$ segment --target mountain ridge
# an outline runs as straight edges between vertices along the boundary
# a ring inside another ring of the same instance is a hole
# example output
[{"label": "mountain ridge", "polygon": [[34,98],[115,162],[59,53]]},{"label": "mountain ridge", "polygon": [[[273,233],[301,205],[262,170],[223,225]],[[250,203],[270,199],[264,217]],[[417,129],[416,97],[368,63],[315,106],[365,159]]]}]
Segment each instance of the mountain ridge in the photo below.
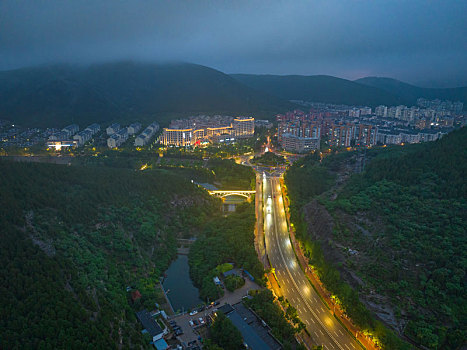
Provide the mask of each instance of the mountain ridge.
[{"label": "mountain ridge", "polygon": [[467,105],[467,87],[441,88],[429,88],[421,87],[395,79],[386,77],[374,77],[370,76],[370,77],[361,78],[354,81],[355,82],[369,86],[375,87],[386,91],[390,93],[402,95],[413,104],[416,104],[416,98],[437,99],[435,98],[455,101],[460,101]]},{"label": "mountain ridge", "polygon": [[288,100],[302,100],[312,102],[355,105],[366,105],[374,107],[380,104],[387,105],[396,105],[401,104],[410,105],[416,105],[416,98],[423,97],[429,99],[444,99],[463,102],[467,106],[467,87],[447,88],[423,88],[390,78],[369,77],[358,79],[353,81],[326,75],[277,75],[231,74],[237,80],[248,86]]},{"label": "mountain ridge", "polygon": [[118,62],[83,66],[61,65],[43,66],[0,72],[0,118],[30,125],[56,127],[75,122],[83,126],[88,123],[117,121],[124,122],[138,120],[148,122],[156,118],[162,125],[166,124],[172,119],[200,113],[253,114],[268,115],[293,108],[293,104],[287,101],[247,87],[228,75],[211,68],[189,63],[154,64],[150,63]]}]

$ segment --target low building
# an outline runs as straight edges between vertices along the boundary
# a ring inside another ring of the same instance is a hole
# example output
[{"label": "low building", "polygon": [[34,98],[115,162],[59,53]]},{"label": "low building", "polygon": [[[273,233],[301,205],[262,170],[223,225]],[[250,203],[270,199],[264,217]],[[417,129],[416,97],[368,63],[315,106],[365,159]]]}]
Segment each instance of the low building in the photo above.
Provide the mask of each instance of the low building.
[{"label": "low building", "polygon": [[136,137],[134,144],[137,147],[141,147],[147,145],[150,141],[151,139],[159,129],[159,125],[157,122],[153,122],[145,128],[141,134]]},{"label": "low building", "polygon": [[116,134],[112,134],[107,140],[107,144],[109,148],[116,148],[120,145],[118,136]]},{"label": "low building", "polygon": [[221,135],[217,135],[212,137],[211,139],[212,143],[215,143],[228,144],[236,142],[236,137],[232,135],[228,134],[223,134]]},{"label": "low building", "polygon": [[84,130],[80,132],[79,132],[75,135],[73,137],[74,140],[78,141],[78,146],[82,146],[83,145],[92,138],[93,135],[91,131],[87,129]]},{"label": "low building", "polygon": [[109,148],[116,148],[122,145],[128,138],[128,133],[126,128],[121,128],[118,132],[111,135],[107,140],[107,144]]},{"label": "low building", "polygon": [[94,123],[92,124],[88,126],[87,126],[85,130],[91,131],[92,135],[98,134],[96,133],[100,132],[100,125],[96,123]]},{"label": "low building", "polygon": [[304,153],[319,149],[320,145],[320,138],[300,137],[286,133],[288,134],[283,134],[281,139],[282,141],[282,146],[287,152],[298,153]]},{"label": "low building", "polygon": [[420,132],[420,141],[423,142],[437,141],[440,137],[440,133],[437,131],[427,130],[423,130],[425,131]]},{"label": "low building", "polygon": [[79,126],[76,124],[71,124],[62,129],[62,132],[64,132],[66,136],[64,137],[68,139],[70,138],[79,131]]},{"label": "low building", "polygon": [[107,135],[112,135],[116,133],[120,130],[120,124],[116,123],[114,123],[107,127],[106,130]]},{"label": "low building", "polygon": [[260,319],[257,315],[241,303],[239,303],[232,305],[226,304],[218,308],[218,312],[221,312],[225,314],[239,331],[242,335],[244,343],[247,345],[248,349],[259,350],[268,349],[277,350],[282,349],[281,343],[272,335],[271,330],[264,321]]},{"label": "low building", "polygon": [[133,135],[137,133],[138,133],[142,126],[141,127],[141,123],[131,123],[127,128],[128,133],[129,135]]},{"label": "low building", "polygon": [[269,129],[273,127],[273,123],[268,120],[260,120],[256,119],[255,122],[255,127],[260,128],[264,128]]},{"label": "low building", "polygon": [[152,340],[153,344],[154,343],[162,338],[164,334],[164,331],[153,317],[151,317],[150,313],[145,309],[136,313],[137,317],[142,325],[143,329],[142,334],[147,333],[151,336]]},{"label": "low building", "polygon": [[50,140],[46,142],[47,147],[50,148],[56,148],[54,149],[59,150],[62,148],[74,147],[78,147],[78,141],[74,140],[54,140],[50,141]]},{"label": "low building", "polygon": [[420,141],[420,135],[418,132],[414,132],[404,131],[405,132],[401,132],[401,139],[403,143],[408,143],[410,144],[415,143],[419,143]]},{"label": "low building", "polygon": [[71,138],[66,135],[68,134],[62,131],[57,131],[59,132],[55,132],[48,137],[48,140],[51,141],[56,141],[69,139]]},{"label": "low building", "polygon": [[223,278],[225,278],[229,276],[235,276],[244,278],[243,277],[241,271],[238,269],[234,269],[236,268],[232,269],[222,273]]}]

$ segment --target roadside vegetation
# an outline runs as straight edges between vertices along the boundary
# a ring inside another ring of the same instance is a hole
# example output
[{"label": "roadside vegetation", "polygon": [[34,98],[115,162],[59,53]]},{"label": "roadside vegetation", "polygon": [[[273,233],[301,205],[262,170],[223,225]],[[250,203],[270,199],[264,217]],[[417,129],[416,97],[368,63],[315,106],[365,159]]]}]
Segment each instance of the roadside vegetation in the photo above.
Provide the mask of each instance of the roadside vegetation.
[{"label": "roadside vegetation", "polygon": [[[277,303],[274,302],[275,298],[270,290],[266,289],[258,291],[250,291],[249,293],[252,298],[244,300],[244,304],[249,307],[271,327],[273,335],[283,344],[284,348],[296,348],[301,350],[302,346],[298,344],[295,339],[295,335],[305,329],[305,325],[298,318],[296,310],[285,301],[282,297],[279,301],[287,311],[285,313]],[[288,322],[289,319],[292,323]]]},{"label": "roadside vegetation", "polygon": [[252,164],[266,166],[272,167],[284,165],[286,164],[286,161],[284,157],[276,155],[275,153],[271,152],[267,152],[262,155],[258,157],[254,157],[251,161]]},{"label": "roadside vegetation", "polygon": [[[216,347],[226,350],[236,350],[244,348],[243,343],[243,338],[239,330],[237,329],[229,318],[227,318],[225,314],[221,312],[217,312],[217,315],[214,320],[209,330],[210,338],[206,345],[207,345],[208,349],[216,349]],[[214,348],[212,343],[215,344]]]},{"label": "roadside vegetation", "polygon": [[237,268],[245,268],[255,279],[256,283],[263,284],[263,277],[264,273],[263,268],[257,257],[254,245],[254,228],[255,222],[254,203],[245,203],[238,206],[236,212],[225,216],[218,215],[209,221],[196,241],[191,247],[189,255],[190,274],[194,283],[200,289],[200,297],[206,300],[212,301],[223,295],[223,289],[213,283],[213,278],[219,275],[219,271],[218,266],[227,262],[234,263]]},{"label": "roadside vegetation", "polygon": [[[0,273],[1,311],[0,336],[3,348],[112,348],[119,342],[125,347],[135,346],[144,348],[149,346],[143,339],[134,311],[144,307],[150,309],[163,300],[154,287],[176,254],[176,238],[191,235],[206,219],[210,211],[217,206],[212,198],[182,178],[161,171],[137,172],[133,170],[98,167],[85,167],[0,161],[0,226],[3,230],[0,245],[0,261],[3,267]],[[126,289],[128,285],[140,291],[143,297],[133,305]]]},{"label": "roadside vegetation", "polygon": [[[466,215],[467,211],[465,178],[467,163],[467,129],[463,128],[436,142],[409,146],[381,148],[358,152],[345,152],[319,160],[312,155],[296,163],[285,177],[291,201],[291,216],[299,238],[304,245],[312,265],[329,291],[336,295],[343,308],[356,324],[366,330],[387,349],[399,349],[408,347],[369,312],[365,305],[376,300],[385,305],[386,313],[394,316],[393,328],[412,342],[431,349],[456,349],[466,342],[467,306],[465,283],[465,273],[467,257]],[[363,172],[353,173],[360,163],[366,164]],[[315,217],[321,215],[320,227],[310,213]],[[349,271],[358,277],[349,278]],[[342,276],[353,286],[344,283]],[[378,308],[375,312],[384,316]],[[331,256],[337,263],[330,261]]]}]

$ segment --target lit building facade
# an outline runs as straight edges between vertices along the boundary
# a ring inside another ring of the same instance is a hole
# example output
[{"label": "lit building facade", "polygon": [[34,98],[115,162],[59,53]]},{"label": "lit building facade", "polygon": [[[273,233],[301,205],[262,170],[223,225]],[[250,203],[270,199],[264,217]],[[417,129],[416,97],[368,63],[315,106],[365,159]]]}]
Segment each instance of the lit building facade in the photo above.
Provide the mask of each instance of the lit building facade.
[{"label": "lit building facade", "polygon": [[304,153],[319,149],[320,145],[320,139],[315,137],[316,138],[308,137],[301,137],[288,133],[282,134],[282,146],[286,151],[296,153]]},{"label": "lit building facade", "polygon": [[188,146],[192,146],[199,142],[203,139],[205,134],[204,129],[192,130],[194,129],[174,129],[164,128],[162,136],[160,142],[165,145],[171,145],[184,147]]},{"label": "lit building facade", "polygon": [[224,119],[220,119],[220,116],[215,116],[211,122],[208,117],[204,116],[197,119],[187,120],[180,120],[173,124],[168,128],[164,128],[160,141],[163,145],[170,146],[170,145],[179,147],[194,146],[204,141],[210,141],[214,143],[223,142],[233,142],[238,138],[253,137],[255,128],[255,122],[254,118],[236,118],[232,120],[229,116]]},{"label": "lit building facade", "polygon": [[376,145],[377,141],[377,127],[372,125],[364,124],[359,124],[358,127],[358,136],[356,139],[356,145],[365,146],[372,146]]},{"label": "lit building facade", "polygon": [[355,132],[355,126],[350,124],[343,125],[339,124],[331,124],[328,129],[327,136],[327,141],[329,146],[342,147],[347,147],[351,146],[351,141]]},{"label": "lit building facade", "polygon": [[235,118],[232,124],[232,127],[234,131],[234,135],[238,138],[246,138],[250,137],[254,135],[255,127],[255,119],[253,118]]}]

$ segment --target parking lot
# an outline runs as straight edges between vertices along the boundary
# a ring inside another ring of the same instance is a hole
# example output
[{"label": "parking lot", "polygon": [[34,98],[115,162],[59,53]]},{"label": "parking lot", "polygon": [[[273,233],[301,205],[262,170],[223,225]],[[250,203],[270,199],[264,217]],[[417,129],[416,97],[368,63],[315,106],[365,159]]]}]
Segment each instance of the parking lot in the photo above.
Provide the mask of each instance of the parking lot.
[{"label": "parking lot", "polygon": [[[245,285],[233,292],[230,292],[226,290],[224,296],[217,301],[218,304],[213,306],[197,310],[196,314],[191,315],[187,313],[171,317],[169,320],[175,322],[176,326],[176,329],[179,329],[184,333],[177,336],[180,341],[185,345],[193,347],[199,344],[187,345],[193,341],[197,342],[199,336],[200,328],[206,327],[208,316],[215,310],[226,303],[233,304],[240,302],[244,296],[246,296],[248,291],[254,289],[261,289],[258,285],[246,278]],[[194,324],[193,325],[189,323],[190,321]],[[204,323],[201,322],[200,317]]]}]

